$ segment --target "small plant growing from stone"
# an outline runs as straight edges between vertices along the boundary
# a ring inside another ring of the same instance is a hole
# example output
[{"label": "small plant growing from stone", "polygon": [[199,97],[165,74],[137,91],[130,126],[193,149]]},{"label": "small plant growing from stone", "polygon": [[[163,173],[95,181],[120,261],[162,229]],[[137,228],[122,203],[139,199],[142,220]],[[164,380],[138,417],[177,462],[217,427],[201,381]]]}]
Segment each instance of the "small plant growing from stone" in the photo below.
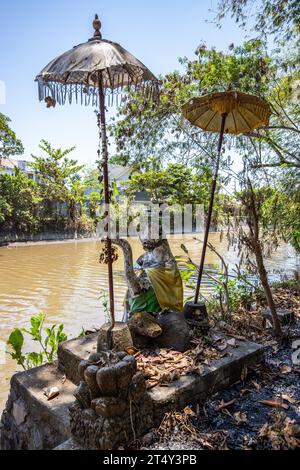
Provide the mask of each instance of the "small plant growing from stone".
[{"label": "small plant growing from stone", "polygon": [[[53,325],[50,327],[43,328],[45,317],[44,313],[38,313],[40,314],[30,317],[30,329],[18,328],[14,329],[10,335],[7,343],[10,347],[11,351],[8,352],[14,360],[16,360],[18,365],[21,365],[24,370],[27,370],[40,365],[44,363],[51,362],[55,359],[59,343],[67,340],[67,337],[63,330],[64,326],[63,324],[57,325]],[[30,352],[26,353],[23,351],[24,341],[24,333],[27,334],[31,339],[39,344],[42,349],[38,352]]]},{"label": "small plant growing from stone", "polygon": [[102,304],[105,321],[107,323],[109,323],[111,320],[109,305],[107,292],[104,290],[102,290],[100,294],[99,299],[100,300]]}]

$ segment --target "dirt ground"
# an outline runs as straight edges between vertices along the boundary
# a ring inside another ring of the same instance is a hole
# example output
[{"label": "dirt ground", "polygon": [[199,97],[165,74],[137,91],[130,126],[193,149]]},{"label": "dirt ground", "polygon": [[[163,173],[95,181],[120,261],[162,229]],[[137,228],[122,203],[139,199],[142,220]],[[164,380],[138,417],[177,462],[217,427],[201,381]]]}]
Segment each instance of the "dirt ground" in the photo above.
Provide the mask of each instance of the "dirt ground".
[{"label": "dirt ground", "polygon": [[261,314],[264,302],[258,303],[255,309],[239,311],[229,324],[223,324],[226,330],[230,329],[233,335],[238,334],[265,345],[265,362],[253,369],[246,371],[238,382],[229,388],[217,393],[203,403],[192,403],[181,412],[173,412],[166,415],[159,429],[148,433],[141,442],[136,443],[139,448],[169,450],[184,450],[205,449],[213,450],[238,449],[249,450],[272,449],[300,449],[300,340],[298,346],[299,354],[292,346],[295,341],[300,338],[300,298],[298,289],[285,287],[274,291],[277,306],[291,309],[296,316],[296,323],[283,329],[287,338],[286,344],[280,345],[272,338],[271,329],[263,325]]}]

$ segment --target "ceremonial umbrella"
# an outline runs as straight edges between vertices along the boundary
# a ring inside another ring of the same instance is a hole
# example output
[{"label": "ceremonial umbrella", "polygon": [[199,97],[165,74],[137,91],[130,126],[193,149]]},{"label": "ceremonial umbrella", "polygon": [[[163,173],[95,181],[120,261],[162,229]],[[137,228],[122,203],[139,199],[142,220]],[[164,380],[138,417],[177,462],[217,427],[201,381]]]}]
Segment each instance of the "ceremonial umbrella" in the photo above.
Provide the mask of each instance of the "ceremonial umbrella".
[{"label": "ceremonial umbrella", "polygon": [[146,99],[158,91],[158,81],[149,69],[119,44],[103,39],[100,31],[101,23],[96,14],[93,25],[95,31],[93,37],[86,42],[78,45],[51,61],[36,77],[39,88],[39,99],[46,101],[48,107],[55,107],[56,102],[63,105],[67,100],[70,104],[74,101],[86,105],[91,104],[95,106],[99,105],[98,124],[101,133],[102,151],[102,165],[104,188],[105,215],[107,223],[104,228],[106,244],[108,271],[110,307],[111,323],[111,330],[114,326],[115,321],[112,259],[113,255],[110,235],[109,218],[109,207],[110,197],[109,192],[108,159],[106,129],[105,94],[108,98],[108,104],[112,104],[114,95],[118,95],[127,90],[143,88]]},{"label": "ceremonial umbrella", "polygon": [[183,116],[194,125],[206,131],[213,132],[220,132],[217,150],[217,157],[214,170],[207,219],[204,236],[203,246],[194,301],[194,306],[201,309],[201,305],[198,302],[203,271],[212,213],[221,153],[223,138],[224,133],[233,134],[247,133],[258,127],[265,126],[268,124],[271,111],[267,102],[255,96],[235,91],[214,93],[191,99],[182,109]]}]

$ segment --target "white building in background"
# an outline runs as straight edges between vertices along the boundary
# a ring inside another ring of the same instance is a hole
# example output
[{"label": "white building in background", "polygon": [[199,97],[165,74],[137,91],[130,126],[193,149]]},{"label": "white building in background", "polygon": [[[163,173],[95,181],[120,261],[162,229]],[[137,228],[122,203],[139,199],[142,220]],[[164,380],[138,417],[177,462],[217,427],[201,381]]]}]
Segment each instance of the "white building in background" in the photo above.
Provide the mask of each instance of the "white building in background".
[{"label": "white building in background", "polygon": [[[109,180],[110,183],[115,182],[117,187],[117,189],[121,191],[122,189],[126,188],[126,183],[130,178],[133,171],[132,167],[126,166],[116,165],[112,164],[108,164]],[[89,196],[93,191],[94,193],[94,188],[87,188],[84,195]]]},{"label": "white building in background", "polygon": [[30,167],[30,163],[28,161],[24,160],[17,160],[10,157],[1,157],[0,155],[0,174],[5,174],[14,175],[15,173],[16,168],[17,168],[26,174],[27,177],[36,181],[36,173],[34,169]]},{"label": "white building in background", "polygon": [[122,189],[122,188],[126,187],[126,183],[130,178],[133,171],[132,167],[126,166],[116,165],[112,164],[108,164],[108,166],[109,178],[110,182],[115,181],[118,189]]}]

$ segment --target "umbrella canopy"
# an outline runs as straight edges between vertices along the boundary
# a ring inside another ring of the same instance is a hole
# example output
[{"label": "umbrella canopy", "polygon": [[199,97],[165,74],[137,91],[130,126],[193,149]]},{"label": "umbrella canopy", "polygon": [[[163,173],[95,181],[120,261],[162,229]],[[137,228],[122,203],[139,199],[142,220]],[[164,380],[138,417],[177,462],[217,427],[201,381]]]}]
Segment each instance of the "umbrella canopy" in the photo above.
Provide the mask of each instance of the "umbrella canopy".
[{"label": "umbrella canopy", "polygon": [[59,104],[63,104],[67,101],[71,103],[74,100],[86,105],[90,104],[96,105],[98,101],[99,73],[101,73],[102,86],[108,94],[121,92],[124,87],[135,87],[142,84],[148,93],[152,93],[157,87],[159,82],[150,70],[141,62],[117,43],[103,39],[100,32],[101,23],[96,14],[93,25],[96,30],[93,37],[86,42],[78,45],[54,59],[37,75],[36,80],[39,85],[39,99],[43,100],[49,96]]},{"label": "umbrella canopy", "polygon": [[109,206],[110,200],[109,185],[107,141],[106,134],[105,95],[114,96],[114,94],[122,93],[123,88],[144,87],[145,96],[148,97],[158,90],[159,82],[149,69],[119,44],[103,39],[100,31],[101,23],[96,14],[93,25],[95,31],[93,37],[86,42],[78,45],[51,61],[36,77],[39,87],[39,99],[46,101],[48,107],[54,107],[56,103],[63,104],[67,101],[71,104],[73,100],[82,104],[99,105],[98,121],[99,131],[99,146],[98,155],[100,155],[100,138],[102,143],[102,155],[101,172],[103,173],[105,213],[106,222],[104,228],[106,244],[104,251],[104,257],[108,267],[109,292],[110,304],[111,326],[109,335],[115,324],[114,303],[113,273],[112,266],[114,256],[110,234],[110,211]]},{"label": "umbrella canopy", "polygon": [[237,134],[250,132],[254,129],[268,124],[271,111],[268,103],[258,97],[235,91],[226,91],[228,92],[213,93],[192,99],[182,107],[182,115],[194,125],[201,128],[206,131],[215,132],[220,132],[217,151],[217,157],[213,174],[211,192],[208,210],[206,227],[204,234],[203,246],[200,263],[194,301],[190,306],[194,309],[200,308],[198,302],[207,246],[217,180],[220,161],[223,138],[224,133],[233,134]]},{"label": "umbrella canopy", "polygon": [[250,132],[254,129],[268,124],[269,119],[271,112],[269,105],[263,100],[255,96],[235,91],[229,91],[227,92],[214,93],[191,99],[187,104],[182,107],[183,116],[187,119],[194,125],[206,131],[215,132],[220,132],[221,123],[220,116],[226,114],[226,124],[224,128],[224,133],[237,134]]}]

